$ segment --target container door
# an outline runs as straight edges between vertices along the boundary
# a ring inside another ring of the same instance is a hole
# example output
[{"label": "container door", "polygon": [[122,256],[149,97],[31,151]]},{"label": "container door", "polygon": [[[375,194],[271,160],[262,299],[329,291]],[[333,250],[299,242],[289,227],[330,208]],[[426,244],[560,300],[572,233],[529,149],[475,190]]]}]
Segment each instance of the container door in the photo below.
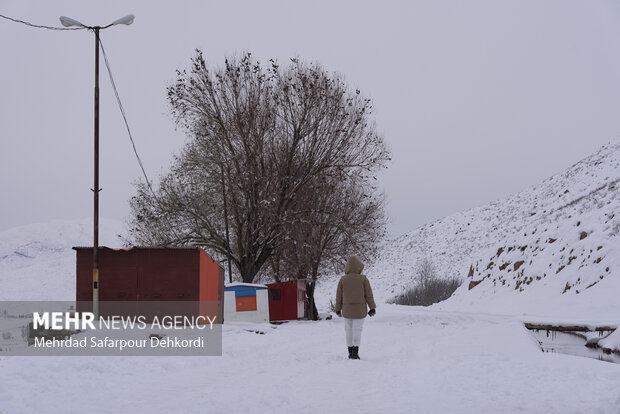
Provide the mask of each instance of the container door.
[{"label": "container door", "polygon": [[300,319],[305,317],[305,312],[306,296],[305,285],[301,281],[299,284],[298,282],[297,297],[297,318]]},{"label": "container door", "polygon": [[268,289],[269,303],[269,314],[270,320],[284,320],[283,316],[284,308],[283,310],[282,291],[282,287],[272,287]]}]

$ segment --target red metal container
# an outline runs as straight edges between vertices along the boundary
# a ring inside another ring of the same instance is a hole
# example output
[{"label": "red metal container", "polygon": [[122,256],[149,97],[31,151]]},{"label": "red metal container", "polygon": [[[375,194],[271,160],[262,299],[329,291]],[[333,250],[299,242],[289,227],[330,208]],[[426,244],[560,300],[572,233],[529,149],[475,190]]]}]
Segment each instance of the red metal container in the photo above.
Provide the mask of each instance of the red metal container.
[{"label": "red metal container", "polygon": [[[135,301],[181,302],[185,301],[200,302],[200,314],[217,314],[217,323],[223,323],[224,277],[224,269],[200,248],[145,248],[113,249],[99,246],[99,298],[101,302],[112,301],[116,302]],[[74,247],[77,256],[76,265],[76,301],[91,302],[93,297],[92,287],[93,247]]]},{"label": "red metal container", "polygon": [[267,284],[269,291],[269,316],[271,321],[294,320],[305,318],[306,302],[306,285],[304,280],[292,280],[291,281]]}]

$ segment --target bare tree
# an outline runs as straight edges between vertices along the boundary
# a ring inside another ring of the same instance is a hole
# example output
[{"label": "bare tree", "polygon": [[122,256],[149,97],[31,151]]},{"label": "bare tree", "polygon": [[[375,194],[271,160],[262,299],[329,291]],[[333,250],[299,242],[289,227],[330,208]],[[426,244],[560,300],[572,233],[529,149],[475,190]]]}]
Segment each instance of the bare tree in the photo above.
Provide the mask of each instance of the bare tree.
[{"label": "bare tree", "polygon": [[[296,200],[309,192],[318,176],[329,181],[344,177],[357,177],[359,183],[366,183],[389,159],[388,151],[370,119],[371,103],[357,91],[351,91],[339,75],[329,73],[316,64],[307,64],[295,59],[284,69],[273,60],[265,68],[248,53],[239,58],[227,59],[224,66],[211,72],[201,52],[197,51],[189,70],[179,71],[176,82],[167,89],[173,118],[191,139],[184,149],[175,159],[171,171],[163,177],[153,194],[142,184],[137,186],[138,193],[132,201],[131,235],[135,241],[169,245],[200,245],[222,256],[229,255],[244,282],[251,282],[267,261],[290,236],[291,223],[300,219],[304,211]],[[226,238],[226,220],[230,229],[230,237]]]},{"label": "bare tree", "polygon": [[424,257],[418,261],[416,265],[416,276],[418,284],[424,286],[431,282],[432,280],[437,278],[437,274],[435,266],[432,261],[429,257]]},{"label": "bare tree", "polygon": [[317,319],[318,315],[314,300],[314,290],[318,278],[323,275],[341,271],[347,257],[354,252],[368,261],[373,258],[385,233],[385,217],[383,211],[384,198],[369,184],[350,178],[342,177],[338,180],[321,177],[312,182],[303,193],[298,196],[292,210],[298,213],[295,219],[288,221],[285,225],[287,239],[280,246],[270,260],[271,269],[276,280],[293,279],[307,279],[307,319]]}]

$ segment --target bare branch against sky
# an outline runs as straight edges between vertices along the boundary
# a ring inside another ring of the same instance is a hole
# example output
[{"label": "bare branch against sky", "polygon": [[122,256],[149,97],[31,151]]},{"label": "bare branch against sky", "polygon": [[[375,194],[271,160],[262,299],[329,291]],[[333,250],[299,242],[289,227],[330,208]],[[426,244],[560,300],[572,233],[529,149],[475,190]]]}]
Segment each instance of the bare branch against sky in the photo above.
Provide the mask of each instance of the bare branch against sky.
[{"label": "bare branch against sky", "polygon": [[[139,152],[151,178],[167,170],[173,152],[178,151],[186,140],[170,118],[165,97],[166,86],[175,79],[175,69],[186,66],[196,47],[204,50],[210,65],[222,65],[225,56],[248,51],[263,61],[273,57],[283,62],[295,56],[320,62],[327,70],[341,73],[374,102],[377,127],[393,150],[393,164],[379,179],[387,194],[392,234],[403,233],[431,220],[511,194],[566,168],[620,134],[620,8],[615,1],[431,1],[371,2],[347,1],[290,2],[286,1],[200,2],[107,1],[99,3],[74,1],[0,3],[0,14],[42,25],[58,26],[61,14],[73,17],[89,25],[106,25],[120,15],[136,14],[135,25],[101,32]],[[55,219],[90,217],[91,211],[93,92],[93,35],[85,31],[53,31],[34,28],[2,19],[0,23],[1,72],[0,231],[19,225]],[[101,217],[124,218],[129,212],[127,201],[134,191],[130,183],[141,175],[107,78],[101,78]]]}]

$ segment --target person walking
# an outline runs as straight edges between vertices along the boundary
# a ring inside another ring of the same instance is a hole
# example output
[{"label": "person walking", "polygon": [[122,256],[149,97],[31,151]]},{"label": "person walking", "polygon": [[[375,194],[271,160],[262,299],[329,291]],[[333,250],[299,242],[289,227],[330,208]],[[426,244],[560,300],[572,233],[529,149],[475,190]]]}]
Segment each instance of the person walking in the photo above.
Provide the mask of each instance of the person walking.
[{"label": "person walking", "polygon": [[[349,355],[349,359],[359,359],[359,349],[364,319],[368,313],[372,318],[376,312],[376,305],[374,301],[371,287],[368,278],[362,274],[364,265],[356,256],[352,256],[348,259],[345,269],[345,275],[341,277],[337,288],[335,312],[340,317],[344,317],[345,323],[345,334]],[[367,307],[367,305],[370,309],[367,314]]]}]

